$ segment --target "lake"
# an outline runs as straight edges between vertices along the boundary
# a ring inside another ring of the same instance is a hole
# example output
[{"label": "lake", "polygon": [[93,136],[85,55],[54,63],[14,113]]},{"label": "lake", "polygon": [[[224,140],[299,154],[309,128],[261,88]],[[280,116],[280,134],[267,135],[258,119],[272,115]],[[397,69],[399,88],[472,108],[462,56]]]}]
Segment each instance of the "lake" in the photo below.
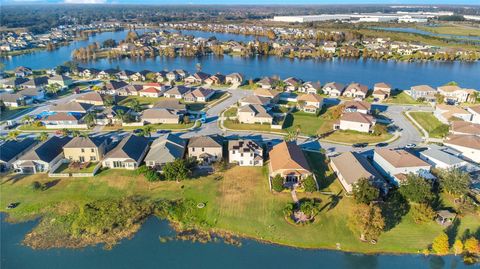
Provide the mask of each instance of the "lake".
[{"label": "lake", "polygon": [[[365,255],[323,250],[304,250],[261,243],[250,240],[243,240],[241,248],[220,242],[203,244],[186,241],[173,241],[166,243],[160,243],[159,236],[173,236],[174,232],[165,221],[161,221],[152,217],[146,221],[141,230],[131,239],[124,240],[111,250],[105,250],[100,246],[81,249],[77,250],[67,249],[33,250],[20,244],[25,234],[35,226],[36,222],[30,222],[18,224],[11,224],[1,221],[1,261],[0,268],[5,269],[63,268],[76,269],[117,268],[207,268],[211,269],[220,268],[234,269],[239,268],[292,268],[383,269],[424,268],[439,269],[472,268],[464,265],[460,258],[452,256],[442,257],[426,257],[422,255]],[[1,214],[2,219],[6,215]]]},{"label": "lake", "polygon": [[[480,88],[480,62],[469,63],[461,62],[404,62],[355,59],[340,59],[322,60],[308,59],[304,60],[274,57],[260,57],[216,56],[212,55],[198,58],[193,57],[189,58],[184,57],[170,58],[158,57],[154,59],[127,59],[115,60],[101,59],[80,64],[84,66],[93,67],[101,69],[116,68],[128,69],[138,71],[146,69],[153,70],[168,70],[182,68],[195,73],[195,64],[200,63],[204,72],[213,73],[219,72],[224,73],[239,72],[244,74],[247,79],[275,75],[285,78],[291,76],[295,76],[304,80],[319,81],[323,83],[331,81],[338,81],[346,84],[355,81],[370,85],[382,81],[390,83],[395,88],[405,89],[418,84],[428,84],[434,86],[439,86],[451,81],[456,81],[465,87],[474,88]],[[2,59],[8,71],[22,65],[36,69],[47,68],[52,68],[65,62],[71,60],[71,53],[73,49],[83,47],[92,42],[101,42],[110,38],[120,41],[126,37],[127,31],[107,32],[90,37],[89,41],[78,41],[50,52],[44,51]],[[231,34],[222,34],[230,36],[236,36],[240,38],[255,38],[252,36],[242,36]],[[204,36],[208,37],[218,33],[203,32]],[[136,30],[141,33],[146,30]],[[183,33],[190,33],[188,30]]]}]

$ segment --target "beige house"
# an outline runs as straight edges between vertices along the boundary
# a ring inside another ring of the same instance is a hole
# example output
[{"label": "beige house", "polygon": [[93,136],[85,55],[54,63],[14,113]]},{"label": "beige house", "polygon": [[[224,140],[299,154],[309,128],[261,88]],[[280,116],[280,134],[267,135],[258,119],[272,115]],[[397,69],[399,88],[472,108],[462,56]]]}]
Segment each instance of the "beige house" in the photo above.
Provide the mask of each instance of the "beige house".
[{"label": "beige house", "polygon": [[263,150],[261,146],[255,142],[251,140],[231,140],[228,142],[229,162],[232,163],[236,163],[241,166],[263,166]]},{"label": "beige house", "polygon": [[322,109],[323,103],[323,98],[316,94],[303,94],[305,95],[301,95],[297,98],[298,104],[302,103],[304,104],[299,106],[304,112],[311,113],[316,113]]},{"label": "beige house", "polygon": [[239,73],[234,73],[227,75],[225,78],[225,82],[228,84],[242,84],[243,82],[243,76]]},{"label": "beige house", "polygon": [[383,82],[378,83],[374,84],[374,87],[372,95],[374,98],[380,100],[380,101],[385,99],[389,97],[391,93],[392,87],[391,85]]},{"label": "beige house", "polygon": [[67,87],[70,86],[73,82],[72,78],[62,75],[54,75],[48,78],[48,84],[57,84],[63,87]]},{"label": "beige house", "polygon": [[442,122],[449,125],[449,121],[455,118],[457,118],[466,121],[471,121],[472,115],[471,113],[464,109],[458,106],[455,106],[443,104],[437,104],[435,107],[434,115]]},{"label": "beige house", "polygon": [[104,104],[104,102],[102,97],[99,92],[93,91],[88,93],[87,93],[77,98],[76,97],[76,102],[80,103],[89,104],[97,106],[103,106]]},{"label": "beige house", "polygon": [[274,102],[279,99],[280,92],[274,90],[262,88],[260,88],[253,91],[255,96],[265,97],[269,98]]},{"label": "beige house", "polygon": [[385,188],[385,182],[380,174],[369,162],[366,158],[358,153],[354,152],[346,152],[338,156],[331,158],[330,165],[332,169],[335,173],[347,193],[351,193],[353,191],[353,187],[360,179],[365,178],[369,180],[373,185],[381,189]]},{"label": "beige house", "polygon": [[358,112],[364,114],[371,114],[371,103],[364,101],[346,101],[344,104],[344,112]]},{"label": "beige house", "polygon": [[106,144],[106,140],[97,138],[85,137],[75,137],[67,143],[63,148],[64,157],[70,161],[79,162],[98,162],[104,157]]},{"label": "beige house", "polygon": [[346,97],[349,97],[359,99],[365,99],[368,93],[368,86],[357,83],[350,83],[345,90],[342,95]]},{"label": "beige house", "polygon": [[200,87],[185,94],[183,98],[184,98],[185,102],[208,102],[213,95],[215,94],[215,90]]},{"label": "beige house", "polygon": [[142,121],[147,124],[178,124],[180,120],[180,118],[178,114],[173,110],[161,108],[150,108],[152,109],[147,109],[143,111],[142,117]]},{"label": "beige house", "polygon": [[223,156],[223,147],[221,139],[219,137],[205,136],[201,136],[199,137],[194,137],[189,139],[188,146],[188,156],[194,158],[199,161],[200,165],[209,165],[213,162],[217,161],[222,160]]},{"label": "beige house", "polygon": [[465,157],[475,162],[480,163],[480,136],[476,135],[450,135],[444,141],[444,145],[455,149],[461,152],[463,157]]},{"label": "beige house", "polygon": [[349,112],[343,114],[340,118],[338,123],[334,124],[334,129],[338,130],[350,130],[367,133],[373,132],[373,128],[375,125],[376,121],[374,117],[370,115],[357,112]]},{"label": "beige house", "polygon": [[472,117],[471,122],[475,123],[480,124],[480,105],[476,105],[476,106],[467,107],[467,111],[471,113],[472,115]]},{"label": "beige house", "polygon": [[446,101],[463,103],[464,102],[475,102],[475,90],[471,89],[463,89],[456,85],[446,85],[444,86],[437,87],[437,89],[438,93],[444,96]]},{"label": "beige house", "polygon": [[255,124],[255,123],[266,124],[272,124],[273,121],[273,117],[267,112],[263,106],[259,105],[246,105],[239,108],[238,109],[238,114],[237,112],[238,119],[240,123]]},{"label": "beige house", "polygon": [[322,89],[323,93],[329,96],[334,97],[338,97],[342,95],[344,91],[345,87],[343,84],[335,82],[328,82],[330,83],[326,83]]},{"label": "beige house", "polygon": [[284,184],[289,185],[295,186],[300,183],[308,176],[313,175],[311,171],[310,167],[300,147],[294,142],[288,142],[284,141],[279,144],[273,147],[269,154],[270,158],[269,167],[269,177],[272,178],[279,174],[284,180]]}]

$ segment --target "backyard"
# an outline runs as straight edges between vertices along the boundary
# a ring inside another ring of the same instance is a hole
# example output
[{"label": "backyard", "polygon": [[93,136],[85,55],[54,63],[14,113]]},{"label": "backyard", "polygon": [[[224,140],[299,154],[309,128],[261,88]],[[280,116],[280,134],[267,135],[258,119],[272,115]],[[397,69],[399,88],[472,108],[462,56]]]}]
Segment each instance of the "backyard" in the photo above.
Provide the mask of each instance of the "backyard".
[{"label": "backyard", "polygon": [[83,166],[80,164],[76,166],[74,165],[70,165],[70,163],[61,163],[63,164],[59,166],[54,173],[92,173],[97,165],[99,163],[92,162],[90,162],[85,165],[87,166]]},{"label": "backyard", "polygon": [[441,122],[430,112],[409,112],[410,116],[424,129],[426,130],[431,138],[441,138],[445,137],[448,133],[449,129],[448,125]]}]

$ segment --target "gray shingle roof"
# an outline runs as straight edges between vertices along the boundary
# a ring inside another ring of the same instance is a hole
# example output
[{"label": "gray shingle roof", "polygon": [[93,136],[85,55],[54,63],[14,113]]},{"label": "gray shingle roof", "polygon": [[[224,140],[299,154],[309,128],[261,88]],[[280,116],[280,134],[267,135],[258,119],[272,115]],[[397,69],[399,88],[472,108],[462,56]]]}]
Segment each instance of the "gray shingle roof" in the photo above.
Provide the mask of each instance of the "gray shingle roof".
[{"label": "gray shingle roof", "polygon": [[168,134],[168,135],[157,138],[152,144],[149,152],[145,158],[145,161],[153,161],[165,163],[172,162],[176,159],[182,158],[185,152],[186,142],[178,136],[172,134]]},{"label": "gray shingle roof", "polygon": [[110,158],[120,158],[131,159],[137,162],[141,161],[140,159],[143,153],[148,146],[149,142],[147,138],[130,134],[130,135],[126,137],[112,150],[108,153],[105,159]]},{"label": "gray shingle roof", "polygon": [[25,138],[25,139],[18,141],[7,141],[1,145],[0,146],[0,160],[6,162],[10,161],[11,160],[22,152],[26,150],[28,148],[34,145],[37,141],[31,138]]},{"label": "gray shingle roof", "polygon": [[64,145],[68,143],[72,139],[68,137],[61,137],[53,136],[38,146],[27,152],[26,154],[19,158],[19,160],[30,161],[35,161],[40,160],[48,163],[50,162],[63,152]]}]

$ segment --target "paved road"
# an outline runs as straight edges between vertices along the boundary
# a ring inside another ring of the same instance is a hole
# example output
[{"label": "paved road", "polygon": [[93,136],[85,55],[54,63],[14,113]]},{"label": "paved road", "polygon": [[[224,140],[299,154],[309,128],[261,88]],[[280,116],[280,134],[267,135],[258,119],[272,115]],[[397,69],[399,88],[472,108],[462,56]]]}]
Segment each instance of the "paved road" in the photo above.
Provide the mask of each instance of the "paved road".
[{"label": "paved road", "polygon": [[[207,121],[199,129],[181,134],[182,137],[187,138],[194,136],[219,134],[228,137],[233,137],[246,138],[256,140],[271,141],[274,143],[283,139],[283,135],[257,133],[253,131],[224,131],[218,127],[218,118],[222,111],[236,103],[240,99],[253,93],[249,90],[227,89],[223,89],[230,93],[230,97],[206,111]],[[406,111],[433,111],[432,107],[426,106],[387,105],[378,105],[379,108],[386,117],[390,118],[400,131],[400,138],[389,144],[388,148],[401,147],[412,143],[419,144],[423,143],[420,132],[408,120],[402,113]],[[373,145],[365,148],[356,149],[351,146],[325,142],[312,139],[299,139],[299,142],[306,148],[314,150],[324,149],[328,152],[342,152],[358,150],[364,151],[374,148]],[[58,99],[47,102],[30,111],[25,115],[36,115],[43,111],[48,110],[52,104],[66,103],[83,94],[74,94]],[[16,118],[16,120],[20,120],[25,116],[23,115]],[[154,137],[160,135],[154,133]],[[0,133],[4,130],[0,129]]]}]

